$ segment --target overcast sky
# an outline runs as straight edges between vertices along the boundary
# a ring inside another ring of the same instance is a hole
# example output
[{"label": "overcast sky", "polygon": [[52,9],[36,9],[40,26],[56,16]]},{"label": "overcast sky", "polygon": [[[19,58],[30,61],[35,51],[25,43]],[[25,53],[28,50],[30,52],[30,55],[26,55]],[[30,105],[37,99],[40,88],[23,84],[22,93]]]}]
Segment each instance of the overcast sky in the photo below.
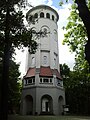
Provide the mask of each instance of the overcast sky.
[{"label": "overcast sky", "polygon": [[[71,5],[71,0],[69,0],[70,2],[67,4],[63,5],[63,7],[60,7],[59,4],[60,0],[28,0],[28,1],[32,6],[36,6],[41,4],[45,4],[50,6],[55,9],[58,13],[59,14],[58,29],[58,38],[59,54],[59,63],[61,64],[65,63],[72,69],[74,65],[74,54],[70,53],[69,50],[68,46],[66,45],[62,45],[62,42],[64,38],[64,36],[65,30],[64,32],[62,28],[64,25],[65,27],[68,21],[67,20],[67,19],[70,14],[70,12],[68,8],[70,8]],[[22,76],[25,75],[25,68],[26,62],[25,64],[26,58],[26,52],[23,52],[23,53],[20,51],[16,50],[16,54],[18,55],[15,56],[17,64],[18,63],[20,63],[20,71],[22,74]]]}]

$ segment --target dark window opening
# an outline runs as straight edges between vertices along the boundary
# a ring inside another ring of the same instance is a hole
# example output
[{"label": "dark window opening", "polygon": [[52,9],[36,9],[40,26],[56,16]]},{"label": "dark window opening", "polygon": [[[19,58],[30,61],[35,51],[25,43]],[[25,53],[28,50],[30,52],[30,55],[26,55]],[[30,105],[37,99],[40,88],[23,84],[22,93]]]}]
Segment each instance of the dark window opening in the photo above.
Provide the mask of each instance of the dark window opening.
[{"label": "dark window opening", "polygon": [[44,18],[44,13],[42,11],[40,14],[40,18]]},{"label": "dark window opening", "polygon": [[52,15],[52,19],[54,22],[54,15]]},{"label": "dark window opening", "polygon": [[29,78],[28,83],[32,83],[32,79],[30,79]]},{"label": "dark window opening", "polygon": [[38,14],[36,12],[34,15],[34,18],[38,18]]},{"label": "dark window opening", "polygon": [[48,12],[46,15],[46,18],[50,18],[50,14]]},{"label": "dark window opening", "polygon": [[40,78],[40,83],[42,83],[42,78]]},{"label": "dark window opening", "polygon": [[52,83],[52,79],[50,77],[50,83]]},{"label": "dark window opening", "polygon": [[43,81],[44,83],[48,83],[50,81],[48,79],[44,78]]}]

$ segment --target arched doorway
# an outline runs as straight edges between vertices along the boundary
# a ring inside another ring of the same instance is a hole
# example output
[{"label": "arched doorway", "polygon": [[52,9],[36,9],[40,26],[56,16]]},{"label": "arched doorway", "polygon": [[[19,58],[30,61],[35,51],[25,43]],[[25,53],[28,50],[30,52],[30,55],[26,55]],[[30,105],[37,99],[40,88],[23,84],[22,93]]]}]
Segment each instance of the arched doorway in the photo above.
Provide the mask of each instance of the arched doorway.
[{"label": "arched doorway", "polygon": [[59,115],[63,114],[63,110],[64,100],[62,96],[59,96],[58,102],[59,106],[58,104],[59,110],[58,108],[59,112]]},{"label": "arched doorway", "polygon": [[25,105],[26,109],[25,107],[26,113],[26,115],[32,115],[33,113],[33,99],[31,95],[27,95],[25,98]]},{"label": "arched doorway", "polygon": [[43,97],[42,95],[41,102],[41,114],[53,114],[53,102],[52,97],[48,95],[44,95]]}]

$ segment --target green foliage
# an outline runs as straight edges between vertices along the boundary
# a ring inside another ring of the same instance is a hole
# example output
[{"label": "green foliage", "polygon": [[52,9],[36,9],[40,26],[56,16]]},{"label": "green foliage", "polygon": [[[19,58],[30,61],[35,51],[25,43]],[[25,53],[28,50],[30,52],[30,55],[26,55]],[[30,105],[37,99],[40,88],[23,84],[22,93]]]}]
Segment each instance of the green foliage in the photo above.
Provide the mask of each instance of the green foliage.
[{"label": "green foliage", "polygon": [[[63,44],[67,44],[69,46],[70,50],[71,51],[76,53],[75,58],[75,65],[73,69],[73,71],[70,71],[68,77],[65,79],[64,84],[64,85],[66,89],[66,103],[69,104],[70,108],[70,112],[74,114],[79,114],[86,115],[86,114],[90,115],[90,109],[89,111],[90,103],[90,72],[90,68],[86,60],[85,59],[84,50],[85,52],[85,45],[87,41],[87,34],[86,29],[82,21],[79,16],[79,13],[77,9],[77,6],[74,2],[71,7],[71,11],[70,15],[68,19],[68,23],[66,27],[63,28],[66,30],[66,34],[64,35],[64,39]],[[90,4],[90,0],[88,2],[88,7]]]},{"label": "green foliage", "polygon": [[86,30],[80,18],[79,17],[78,10],[77,12],[76,4],[74,4],[73,3],[72,8],[70,15],[68,19],[68,23],[66,27],[65,26],[65,30],[68,32],[63,36],[65,37],[63,43],[64,45],[65,43],[69,45],[67,46],[69,46],[71,51],[76,52],[74,51],[78,52],[82,50],[83,49],[84,51],[84,46],[83,48],[81,47],[85,45],[87,37]]},{"label": "green foliage", "polygon": [[9,109],[8,107],[10,113],[13,113],[15,110],[18,114],[20,105],[21,93],[21,85],[19,81],[20,74],[19,69],[19,65],[17,64],[13,61],[11,61],[10,64],[9,74],[8,89],[8,105]]},{"label": "green foliage", "polygon": [[78,67],[76,68],[72,71],[70,71],[70,69],[66,64],[60,65],[61,74],[63,77],[63,81],[65,89],[66,100],[66,104],[69,105],[70,112],[71,114],[86,115],[90,115],[90,109],[89,111],[90,105],[90,98],[89,100],[90,96],[90,75],[88,66],[87,62],[86,62],[83,67],[83,69],[79,69]]},{"label": "green foliage", "polygon": [[89,70],[85,69],[81,71],[75,71],[71,72],[70,77],[68,80],[69,80],[68,85],[66,88],[66,99],[67,97],[66,101],[68,105],[69,103],[70,111],[71,113],[76,114],[86,115],[90,115],[90,109],[89,111],[90,103],[89,105],[90,101],[90,98],[89,100],[90,96],[90,75],[87,71]]},{"label": "green foliage", "polygon": [[60,64],[60,73],[63,78],[65,78],[69,77],[70,69],[65,63],[64,64]]},{"label": "green foliage", "polygon": [[75,63],[76,67],[78,64],[78,68],[81,69],[82,69],[82,68],[86,62],[85,59],[85,53],[84,55],[85,51],[85,45],[87,41],[88,37],[87,39],[87,34],[86,29],[82,21],[79,16],[79,13],[77,9],[77,5],[74,3],[73,5],[72,3],[70,15],[68,18],[68,22],[66,27],[63,28],[66,30],[66,34],[64,36],[63,44],[67,44],[69,46],[70,50],[71,51],[76,53],[75,57],[76,65]]},{"label": "green foliage", "polygon": [[[8,31],[9,39],[8,38],[9,43],[11,43],[13,47],[15,47],[20,48],[24,46],[24,47],[28,47],[27,46],[31,48],[32,52],[35,52],[35,50],[37,46],[37,45],[36,41],[32,39],[32,34],[33,34],[31,29],[28,30],[24,24],[24,18],[25,18],[22,11],[20,10],[23,10],[19,8],[22,7],[24,4],[25,6],[25,0],[8,0],[6,1],[0,1],[0,44],[4,44],[5,42],[6,29],[9,29],[6,31]],[[15,6],[17,5],[18,11]],[[7,17],[8,14],[8,19]],[[8,24],[8,28],[7,27]]]}]

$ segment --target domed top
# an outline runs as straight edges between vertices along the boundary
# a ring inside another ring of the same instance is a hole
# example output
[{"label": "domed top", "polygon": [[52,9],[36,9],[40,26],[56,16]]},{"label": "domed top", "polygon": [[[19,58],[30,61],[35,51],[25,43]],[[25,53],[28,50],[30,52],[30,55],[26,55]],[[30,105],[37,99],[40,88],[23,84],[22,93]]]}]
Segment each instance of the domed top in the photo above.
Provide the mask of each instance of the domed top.
[{"label": "domed top", "polygon": [[39,5],[35,7],[34,7],[27,12],[26,17],[27,18],[30,13],[35,10],[43,8],[46,9],[53,11],[56,15],[57,16],[57,20],[58,22],[59,16],[56,10],[55,10],[49,6],[45,5]]}]

